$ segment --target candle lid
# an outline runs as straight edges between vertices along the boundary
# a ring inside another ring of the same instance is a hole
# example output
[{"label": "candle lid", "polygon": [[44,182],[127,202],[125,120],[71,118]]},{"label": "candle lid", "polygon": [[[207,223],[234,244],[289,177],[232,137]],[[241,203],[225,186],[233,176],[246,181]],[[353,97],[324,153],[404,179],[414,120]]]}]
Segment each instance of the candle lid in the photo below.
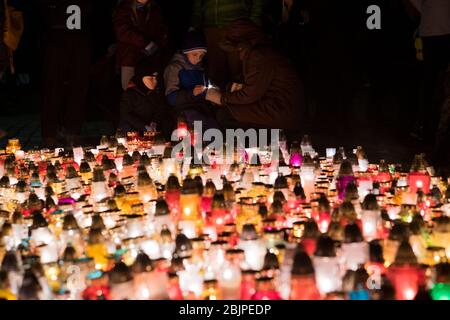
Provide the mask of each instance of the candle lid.
[{"label": "candle lid", "polygon": [[308,219],[307,221],[303,222],[304,228],[303,234],[303,238],[314,239],[320,236],[320,232],[317,224],[315,220],[313,219]]},{"label": "candle lid", "polygon": [[[13,224],[20,224],[24,223],[24,219],[23,215],[20,211],[16,209],[13,214],[11,220]],[[9,217],[9,212],[7,211],[2,211],[2,217],[6,219]]]},{"label": "candle lid", "polygon": [[183,182],[183,184],[181,189],[181,193],[184,194],[198,194],[199,192],[198,188],[198,184],[194,179],[187,177]]},{"label": "candle lid", "polygon": [[70,244],[68,244],[64,250],[62,257],[62,260],[65,262],[75,262],[77,257],[77,254],[75,248]]},{"label": "candle lid", "polygon": [[133,159],[127,152],[123,157],[122,165],[125,167],[126,166],[132,166],[134,163]]},{"label": "candle lid", "polygon": [[182,233],[180,233],[176,236],[175,243],[175,250],[177,254],[181,257],[186,257],[184,256],[190,255],[190,251],[192,250],[192,244],[190,240],[187,236]]},{"label": "candle lid", "polygon": [[123,144],[118,144],[116,148],[116,156],[119,157],[125,155],[127,153],[127,149],[126,148]]},{"label": "candle lid", "polygon": [[345,160],[341,163],[338,176],[340,177],[347,176],[352,176],[354,175],[352,165],[350,161],[346,160]]},{"label": "candle lid", "polygon": [[48,227],[48,223],[47,221],[41,212],[35,212],[33,215],[33,220],[32,224],[30,228],[33,229],[43,228]]},{"label": "candle lid", "polygon": [[203,195],[208,197],[212,197],[215,193],[216,191],[216,187],[212,179],[207,179],[207,181],[205,185],[205,187],[203,191]]},{"label": "candle lid", "polygon": [[31,269],[29,269],[25,271],[22,282],[22,285],[20,289],[20,293],[18,298],[21,300],[39,300],[39,294],[42,290],[42,288],[38,280],[38,279],[34,273]]},{"label": "candle lid", "polygon": [[133,151],[131,156],[134,163],[139,162],[141,157],[141,155],[139,151],[135,150],[136,151]]},{"label": "candle lid", "polygon": [[1,268],[3,270],[9,273],[10,272],[19,272],[20,270],[19,264],[18,255],[15,251],[7,251],[4,256],[2,261]]},{"label": "candle lid", "polygon": [[63,230],[78,230],[79,228],[77,221],[72,213],[69,213],[64,217],[63,222]]},{"label": "candle lid", "polygon": [[336,250],[335,243],[330,237],[326,235],[323,235],[318,238],[315,251],[314,256],[319,257],[336,257]]},{"label": "candle lid", "polygon": [[373,240],[369,242],[369,250],[370,260],[371,262],[380,263],[384,263],[383,247],[380,242],[379,240]]},{"label": "candle lid", "polygon": [[284,189],[288,188],[288,185],[287,178],[280,173],[279,173],[277,178],[275,180],[274,185],[274,189]]},{"label": "candle lid", "polygon": [[394,265],[404,265],[406,264],[411,265],[415,265],[419,262],[418,261],[410,244],[406,241],[402,241],[397,251],[396,257],[395,258]]},{"label": "candle lid", "polygon": [[267,252],[264,258],[263,270],[268,270],[277,269],[277,271],[280,267],[278,258],[274,253],[267,251]]},{"label": "candle lid", "polygon": [[302,246],[301,245],[297,247],[296,252],[294,257],[292,271],[291,270],[292,275],[297,275],[297,276],[314,274],[314,269],[311,258],[309,256],[304,250]]},{"label": "candle lid", "polygon": [[244,241],[256,240],[259,238],[254,225],[252,224],[245,224],[243,227],[240,239]]},{"label": "candle lid", "polygon": [[155,205],[155,216],[165,216],[170,214],[170,211],[167,202],[162,198],[158,198]]},{"label": "candle lid", "polygon": [[434,266],[435,276],[434,282],[437,283],[450,283],[450,263],[446,262],[442,262],[444,263],[440,263]]},{"label": "candle lid", "polygon": [[421,235],[426,226],[422,216],[419,214],[415,214],[409,226],[410,230],[413,235]]},{"label": "candle lid", "polygon": [[153,271],[153,268],[151,259],[144,252],[140,251],[136,257],[135,261],[131,267],[132,272],[135,273],[140,273],[149,272]]},{"label": "candle lid", "polygon": [[350,201],[359,199],[359,196],[357,187],[355,183],[351,182],[346,186],[345,195],[345,201]]},{"label": "candle lid", "polygon": [[372,194],[368,194],[364,199],[363,203],[362,204],[362,209],[365,210],[372,210],[370,211],[380,210],[379,204],[378,204],[377,200],[376,195]]},{"label": "candle lid", "polygon": [[112,284],[119,284],[127,282],[132,280],[133,278],[130,268],[124,263],[122,262],[117,262],[114,266],[109,272],[109,282]]},{"label": "candle lid", "polygon": [[272,214],[283,214],[284,212],[283,202],[282,202],[278,199],[276,200],[274,200],[271,205],[271,210]]},{"label": "candle lid", "polygon": [[177,176],[173,174],[172,174],[168,177],[167,182],[165,187],[166,189],[166,191],[172,191],[181,189],[179,181]]},{"label": "candle lid", "polygon": [[101,229],[90,228],[89,230],[88,237],[88,243],[93,245],[95,244],[99,244],[104,242],[104,237]]},{"label": "candle lid", "polygon": [[342,225],[339,221],[332,221],[329,226],[327,233],[334,241],[343,241],[344,239],[344,229]]},{"label": "candle lid", "polygon": [[223,192],[216,192],[213,197],[212,204],[212,209],[226,209],[225,198]]},{"label": "candle lid", "polygon": [[137,186],[140,187],[152,185],[152,180],[149,175],[147,171],[145,170],[146,171],[141,171],[138,173],[137,182]]},{"label": "candle lid", "polygon": [[105,155],[103,155],[101,163],[101,166],[104,171],[112,170],[116,169],[115,162],[111,159],[109,158]]},{"label": "candle lid", "polygon": [[258,284],[260,284],[272,282],[274,278],[269,276],[263,276],[256,278],[257,285]]},{"label": "candle lid", "polygon": [[344,233],[344,243],[352,243],[363,242],[364,240],[362,233],[359,227],[356,223],[352,222],[345,226]]},{"label": "candle lid", "polygon": [[434,218],[435,227],[434,231],[444,233],[449,233],[450,231],[450,217],[446,216],[441,216],[435,219]]},{"label": "candle lid", "polygon": [[92,228],[94,229],[98,229],[102,230],[106,228],[103,219],[99,213],[95,213],[92,217],[91,229]]},{"label": "candle lid", "polygon": [[300,197],[302,199],[306,199],[306,196],[303,188],[301,184],[301,182],[297,182],[295,185],[294,189],[294,193],[296,197]]},{"label": "candle lid", "polygon": [[393,226],[389,234],[388,239],[390,240],[402,242],[400,241],[408,241],[409,237],[409,229],[408,225],[400,221],[396,221]]},{"label": "candle lid", "polygon": [[93,173],[93,177],[92,182],[102,182],[106,181],[106,179],[102,168],[98,166],[97,165],[94,169]]}]

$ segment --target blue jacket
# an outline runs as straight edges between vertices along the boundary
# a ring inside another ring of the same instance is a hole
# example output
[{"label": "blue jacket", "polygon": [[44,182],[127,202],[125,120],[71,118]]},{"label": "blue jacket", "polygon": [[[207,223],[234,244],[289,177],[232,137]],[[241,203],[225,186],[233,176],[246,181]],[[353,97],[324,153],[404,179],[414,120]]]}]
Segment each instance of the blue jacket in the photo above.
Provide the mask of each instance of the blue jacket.
[{"label": "blue jacket", "polygon": [[200,103],[205,101],[206,91],[198,96],[193,96],[193,89],[198,85],[208,86],[209,80],[202,65],[194,65],[190,63],[185,54],[179,53],[174,55],[174,56],[169,64],[166,68],[164,74],[164,78],[166,90],[165,93],[168,103],[172,106],[179,107]]}]

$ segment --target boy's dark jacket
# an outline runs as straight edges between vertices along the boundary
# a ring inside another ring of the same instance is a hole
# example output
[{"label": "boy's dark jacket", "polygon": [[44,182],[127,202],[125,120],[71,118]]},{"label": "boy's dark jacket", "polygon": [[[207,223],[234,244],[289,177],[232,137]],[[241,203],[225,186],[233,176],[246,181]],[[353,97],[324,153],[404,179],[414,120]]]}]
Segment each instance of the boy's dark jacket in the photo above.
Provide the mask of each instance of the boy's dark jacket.
[{"label": "boy's dark jacket", "polygon": [[128,88],[123,94],[121,99],[120,112],[121,123],[122,123],[130,127],[134,130],[141,131],[145,130],[145,126],[153,122],[158,123],[158,130],[163,132],[164,136],[170,135],[171,121],[169,116],[166,111],[167,109],[163,95],[157,90],[150,90],[143,84],[142,80],[135,76],[130,83]]}]

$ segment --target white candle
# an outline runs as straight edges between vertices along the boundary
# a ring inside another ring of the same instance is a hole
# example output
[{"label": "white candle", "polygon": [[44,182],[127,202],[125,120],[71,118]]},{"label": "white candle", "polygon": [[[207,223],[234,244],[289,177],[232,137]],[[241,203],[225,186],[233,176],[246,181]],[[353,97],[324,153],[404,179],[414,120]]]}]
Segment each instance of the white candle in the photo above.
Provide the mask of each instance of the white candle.
[{"label": "white candle", "polygon": [[245,258],[245,262],[248,267],[248,269],[257,270],[257,271],[261,270],[264,264],[264,258],[266,254],[266,247],[264,241],[259,239],[257,240],[248,240],[239,242],[238,247],[244,250]]},{"label": "white candle", "polygon": [[324,295],[331,292],[340,291],[342,283],[341,278],[341,273],[337,257],[315,257],[312,258],[314,267],[317,286],[321,294]]},{"label": "white candle", "polygon": [[376,238],[377,238],[378,228],[379,224],[381,220],[381,212],[378,210],[362,210],[361,220],[362,224],[362,230],[363,234],[367,241],[370,241]]},{"label": "white candle", "polygon": [[[191,220],[182,220],[184,221],[179,221],[178,226],[181,230],[183,234],[184,234],[189,238],[191,239],[196,237],[197,236],[196,231],[196,222]],[[190,208],[185,208],[188,209]]]},{"label": "white candle", "polygon": [[369,259],[369,246],[367,242],[357,242],[355,243],[343,243],[341,248],[343,259],[344,257],[345,265],[347,270],[357,270],[360,264],[365,264]]}]

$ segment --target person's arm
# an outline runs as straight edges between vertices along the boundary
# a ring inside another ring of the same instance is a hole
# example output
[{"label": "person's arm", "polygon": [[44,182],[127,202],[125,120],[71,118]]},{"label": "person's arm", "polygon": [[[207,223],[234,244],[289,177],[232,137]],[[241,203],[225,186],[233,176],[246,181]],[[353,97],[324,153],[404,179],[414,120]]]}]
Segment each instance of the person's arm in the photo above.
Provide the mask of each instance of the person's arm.
[{"label": "person's arm", "polygon": [[198,96],[194,96],[193,91],[180,88],[179,77],[181,66],[175,63],[171,63],[166,69],[164,73],[164,77],[166,90],[166,96],[168,104],[172,106],[180,106],[185,105],[190,103],[194,103],[204,99],[204,93]]},{"label": "person's arm", "polygon": [[139,117],[134,113],[134,110],[133,105],[131,101],[131,93],[127,91],[125,92],[124,92],[121,99],[120,108],[120,117],[121,121],[125,122],[134,128],[138,128],[142,131],[145,127],[146,123]]},{"label": "person's arm", "polygon": [[233,104],[242,105],[255,103],[261,99],[269,88],[275,71],[273,66],[264,55],[264,53],[258,52],[252,52],[250,55],[247,68],[247,72],[245,74],[245,80],[242,89],[231,93],[229,92],[223,94],[221,99],[222,105]]},{"label": "person's arm", "polygon": [[250,15],[250,19],[257,24],[260,25],[262,24],[262,20],[264,5],[264,1],[262,0],[253,0],[253,2]]},{"label": "person's arm", "polygon": [[113,21],[115,31],[118,42],[125,43],[134,46],[140,50],[143,50],[148,45],[148,41],[145,38],[134,25],[131,18],[131,13],[126,10],[122,4],[117,10],[114,16]]}]

